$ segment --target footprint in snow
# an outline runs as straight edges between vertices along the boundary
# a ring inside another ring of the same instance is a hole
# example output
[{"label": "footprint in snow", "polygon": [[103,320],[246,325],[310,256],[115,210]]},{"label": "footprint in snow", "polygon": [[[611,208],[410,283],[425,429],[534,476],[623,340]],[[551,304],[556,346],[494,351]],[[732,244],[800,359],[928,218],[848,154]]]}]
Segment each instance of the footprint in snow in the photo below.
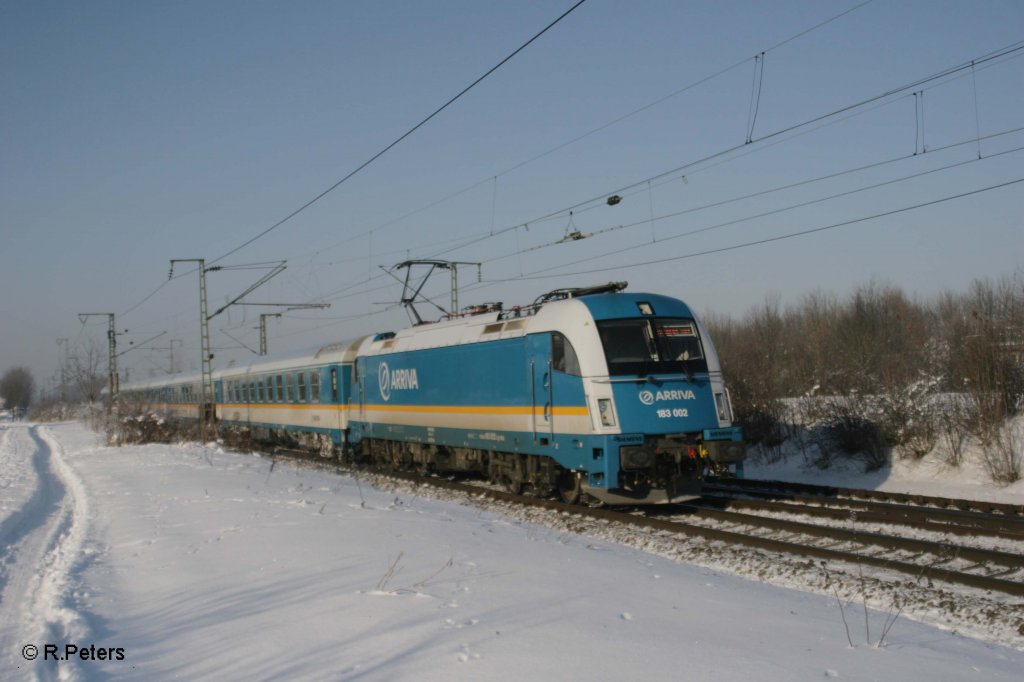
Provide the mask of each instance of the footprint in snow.
[{"label": "footprint in snow", "polygon": [[479,654],[472,652],[468,644],[462,643],[460,646],[460,652],[457,657],[460,662],[464,663],[473,660],[479,660],[480,656]]}]

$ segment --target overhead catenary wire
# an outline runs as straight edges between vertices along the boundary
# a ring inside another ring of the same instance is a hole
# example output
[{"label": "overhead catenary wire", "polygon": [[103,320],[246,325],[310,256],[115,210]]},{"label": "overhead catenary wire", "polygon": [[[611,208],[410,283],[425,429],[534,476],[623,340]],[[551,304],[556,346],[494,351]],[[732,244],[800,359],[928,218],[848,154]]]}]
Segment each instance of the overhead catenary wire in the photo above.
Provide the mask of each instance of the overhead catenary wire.
[{"label": "overhead catenary wire", "polygon": [[[535,276],[528,274],[517,279],[530,280],[572,276],[647,266],[709,255],[780,241],[848,226],[944,203],[1011,186],[1024,182],[1024,177],[929,201],[857,218],[808,229],[708,250],[632,263],[546,275]],[[513,277],[499,280],[486,280],[485,284],[492,284],[513,281]]]},{"label": "overhead catenary wire", "polygon": [[[657,244],[718,229],[785,212],[887,186],[939,172],[1018,152],[1024,151],[1023,146],[992,154],[982,159],[971,158],[963,161],[854,189],[731,220],[677,234],[658,238]],[[574,259],[573,265],[613,256],[617,257],[626,252],[651,246],[646,240],[630,246],[619,247],[614,250],[584,258]],[[639,220],[633,223],[604,230],[606,232],[618,229],[640,226],[646,224],[648,220]],[[701,208],[675,212],[657,217],[659,221],[685,214]],[[567,266],[561,264],[533,271],[530,275],[559,270]],[[494,257],[489,262],[500,260],[516,254]],[[545,248],[553,245],[553,243],[533,248]],[[973,139],[956,145],[971,144]],[[524,275],[525,280],[531,278]]]},{"label": "overhead catenary wire", "polygon": [[[515,51],[411,130],[340,181],[252,239],[212,260],[210,264],[220,261],[255,241],[297,215],[374,161],[437,114],[543,34],[585,1],[581,0]],[[494,176],[496,178],[511,172],[653,107],[737,68],[748,61],[744,58],[727,67],[687,85],[657,100],[632,111],[569,141],[517,164]],[[869,4],[872,0],[865,1],[784,39],[761,52],[762,55],[776,49],[829,24]],[[393,224],[427,208],[435,206],[453,196],[460,195],[488,181],[484,179],[450,196],[432,203],[429,207],[419,209],[387,224]],[[167,285],[167,280],[163,280],[157,288],[142,300],[125,311],[122,316],[134,311],[154,296]],[[364,232],[336,244],[341,245],[361,236],[374,233],[379,227]],[[520,229],[521,224],[496,231],[491,229],[492,235]],[[194,273],[195,269],[180,274],[174,279]],[[375,279],[370,270],[367,280]],[[541,218],[530,222],[539,222],[546,218]]]},{"label": "overhead catenary wire", "polygon": [[1015,185],[1024,182],[1024,178],[1018,178],[1013,180],[916,204],[830,224],[784,234],[701,251],[625,264],[620,263],[610,266],[550,274],[529,273],[515,277],[486,280],[466,288],[470,289],[479,289],[503,283],[520,280],[537,280],[575,276],[642,267],[721,253],[795,238],[874,220],[948,202]]},{"label": "overhead catenary wire", "polygon": [[[288,222],[353,177],[400,143],[468,92],[535,41],[583,4],[587,0],[578,0],[568,9],[494,66],[395,140],[329,187],[278,221],[254,236],[210,261],[208,265],[219,262],[248,246]],[[121,314],[123,316],[134,311],[158,293],[167,284],[166,279],[152,292]],[[180,273],[179,278],[196,271],[194,269],[187,273]]]},{"label": "overhead catenary wire", "polygon": [[[969,69],[974,65],[985,63],[1024,51],[1024,41],[1018,41],[980,57],[939,71],[911,82],[854,102],[773,131],[753,139],[750,144],[772,139],[828,119],[911,90]],[[682,165],[633,182],[627,185],[604,191],[586,200],[578,202],[527,221],[532,224],[548,219],[555,218],[595,203],[601,203],[609,196],[642,186],[647,182],[678,173],[696,165],[719,158],[735,152],[747,145],[745,141],[743,143],[731,146]]]},{"label": "overhead catenary wire", "polygon": [[[124,313],[130,312],[149,299],[158,292],[154,292],[152,294],[135,306],[134,306]],[[514,230],[518,240],[519,231],[522,227],[522,224],[518,224],[507,229]],[[647,179],[641,182],[643,182],[645,186],[644,188],[647,192],[651,186],[651,179]],[[502,230],[495,230],[493,224],[493,207],[492,210],[492,226],[489,232],[493,234],[497,234]],[[978,60],[972,60],[971,75],[973,76],[975,69],[973,68],[973,64],[980,63]],[[976,115],[976,133],[980,133],[980,124],[979,124]],[[979,134],[976,139],[979,141],[979,150],[980,148],[980,139],[984,139]],[[350,319],[366,316],[364,315],[354,316]],[[163,282],[157,291],[167,283]],[[651,176],[655,178],[664,177],[664,173],[662,176]],[[533,223],[540,222],[540,220],[535,220],[530,222]],[[515,253],[520,253],[521,251],[518,247]],[[760,140],[766,139],[765,136],[757,139]],[[492,180],[499,176],[491,176]],[[603,199],[605,195],[603,193],[600,198]],[[351,285],[352,286],[358,286],[358,283]],[[933,150],[929,149],[930,154]],[[372,277],[368,279],[377,279]],[[866,2],[861,4],[867,4]],[[774,144],[778,142],[773,142]]]},{"label": "overhead catenary wire", "polygon": [[[706,76],[701,77],[671,92],[557,145],[514,164],[491,176],[484,178],[400,216],[351,236],[317,251],[317,253],[344,245],[369,234],[394,225],[422,212],[459,197],[496,179],[502,177],[564,149],[622,122],[662,104],[678,96],[716,79],[746,64],[749,58],[745,57]],[[784,39],[761,51],[759,55],[764,55],[819,29],[853,12],[871,4],[873,0],[864,1]]]},{"label": "overhead catenary wire", "polygon": [[285,224],[353,177],[400,143],[447,108],[538,39],[584,3],[587,0],[579,0],[568,9],[478,78],[396,139],[330,186],[272,225],[228,251],[211,260],[210,264],[216,263],[241,250]]},{"label": "overhead catenary wire", "polygon": [[[913,159],[916,155],[911,153],[818,176],[677,211],[609,229],[637,226],[653,221],[659,221],[793,189],[824,181]],[[669,235],[658,238],[657,242],[665,241],[722,227],[840,197],[888,185],[979,161],[973,158],[968,160],[890,180],[865,187],[843,192],[823,198],[799,203],[764,213],[744,217],[679,235]],[[390,284],[368,288],[362,288],[348,295],[343,292],[381,278],[377,276],[352,283],[325,295],[324,300],[335,301],[384,290],[390,288]],[[519,248],[518,243],[515,251],[486,259],[484,263],[491,263],[515,256],[519,258],[521,276],[537,273],[523,273],[521,255],[535,250],[557,246],[561,240],[534,247]],[[596,259],[651,245],[651,241],[645,240],[638,244],[595,256],[573,260],[574,264]],[[928,156],[974,143],[972,138],[935,148]],[[982,139],[992,139],[1024,131],[1024,126],[987,135]],[[1021,151],[1021,147],[993,154],[985,158],[993,158],[1009,153]],[[557,265],[538,272],[554,270],[566,266]]]}]

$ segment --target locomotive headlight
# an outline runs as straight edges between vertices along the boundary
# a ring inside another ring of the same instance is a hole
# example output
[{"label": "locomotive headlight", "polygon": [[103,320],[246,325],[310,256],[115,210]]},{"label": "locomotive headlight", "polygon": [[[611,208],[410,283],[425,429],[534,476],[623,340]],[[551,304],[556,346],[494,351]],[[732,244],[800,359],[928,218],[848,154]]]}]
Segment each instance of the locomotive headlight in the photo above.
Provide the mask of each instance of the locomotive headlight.
[{"label": "locomotive headlight", "polygon": [[720,392],[716,392],[714,395],[718,416],[720,422],[731,423],[731,413],[729,403],[724,393]]},{"label": "locomotive headlight", "polygon": [[611,427],[616,425],[611,399],[605,398],[601,398],[597,401],[602,426]]}]

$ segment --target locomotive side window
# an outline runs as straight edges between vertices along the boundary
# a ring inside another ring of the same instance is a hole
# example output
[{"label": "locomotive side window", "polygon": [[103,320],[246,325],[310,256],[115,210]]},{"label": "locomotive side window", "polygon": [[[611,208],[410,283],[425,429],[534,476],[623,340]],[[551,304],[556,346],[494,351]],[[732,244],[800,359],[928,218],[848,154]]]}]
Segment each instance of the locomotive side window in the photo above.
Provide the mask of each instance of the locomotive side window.
[{"label": "locomotive side window", "polygon": [[598,322],[598,329],[611,375],[640,375],[654,373],[707,372],[707,366],[696,324],[693,320],[664,318],[610,320]]},{"label": "locomotive side window", "polygon": [[576,376],[581,376],[581,371],[577,355],[570,341],[562,334],[557,332],[553,332],[551,338],[552,348],[551,346],[552,364],[553,369],[568,374]]}]

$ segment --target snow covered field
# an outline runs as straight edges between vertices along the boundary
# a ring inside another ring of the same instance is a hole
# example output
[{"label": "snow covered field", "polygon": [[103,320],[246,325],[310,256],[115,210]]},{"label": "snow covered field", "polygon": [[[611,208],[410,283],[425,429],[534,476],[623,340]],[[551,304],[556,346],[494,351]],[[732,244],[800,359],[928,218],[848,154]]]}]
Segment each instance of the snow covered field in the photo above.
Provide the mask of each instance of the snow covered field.
[{"label": "snow covered field", "polygon": [[[494,512],[399,492],[380,491],[339,473],[201,446],[159,445],[108,448],[80,424],[32,425],[0,423],[0,679],[57,679],[632,680],[644,678],[674,680],[1020,680],[1024,652],[961,636],[900,617],[880,648],[867,644],[863,612],[846,609],[857,647],[850,648],[835,598],[774,587],[655,556],[611,542],[535,525]],[[115,660],[45,660],[47,644],[63,655],[68,644]],[[886,613],[870,613],[871,643],[878,640]]]}]

